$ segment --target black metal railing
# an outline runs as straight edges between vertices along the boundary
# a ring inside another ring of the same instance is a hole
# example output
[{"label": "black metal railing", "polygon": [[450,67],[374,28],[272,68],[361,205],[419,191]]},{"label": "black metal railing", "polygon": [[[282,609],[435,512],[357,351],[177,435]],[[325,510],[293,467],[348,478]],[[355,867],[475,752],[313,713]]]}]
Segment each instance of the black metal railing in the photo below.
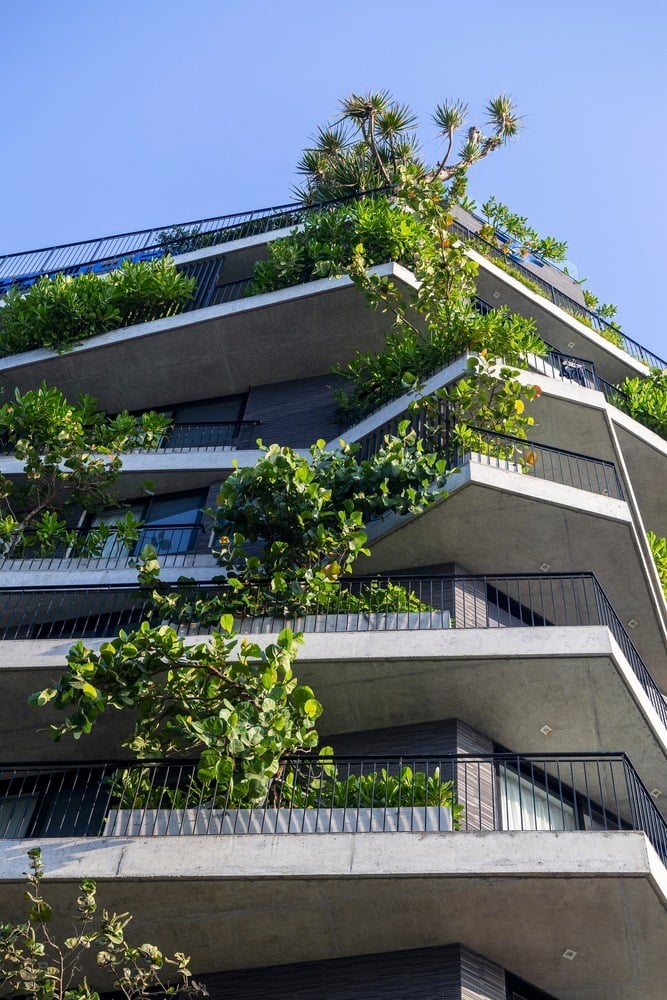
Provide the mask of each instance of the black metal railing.
[{"label": "black metal railing", "polygon": [[[305,610],[292,612],[270,605],[269,587],[246,588],[246,611],[236,615],[235,628],[243,634],[273,634],[286,627],[307,633],[414,631],[455,629],[604,626],[609,629],[663,724],[667,726],[667,703],[594,574],[588,573],[538,574],[449,574],[429,576],[361,577],[344,580],[332,588],[328,598]],[[219,609],[210,622],[195,609],[198,599],[210,599],[222,591],[214,584],[194,584],[186,588],[164,587],[165,593],[184,593],[191,611],[180,619],[151,604],[145,592],[134,586],[0,588],[0,640],[103,638],[112,636],[121,628],[134,628],[144,619],[154,624],[171,623],[183,634],[204,634],[219,620]]]},{"label": "black metal railing", "polygon": [[168,253],[177,255],[300,224],[308,217],[351,202],[385,193],[389,189],[380,189],[311,206],[294,203],[209,218],[176,225],[153,228],[67,244],[56,245],[29,251],[0,255],[0,297],[14,284],[26,290],[41,274],[51,275],[58,273],[73,274],[91,270],[106,271],[118,266],[125,259],[139,260],[152,259]]},{"label": "black metal railing", "polygon": [[614,463],[563,449],[527,441],[507,435],[489,432],[480,428],[471,427],[472,441],[470,447],[457,445],[451,459],[453,464],[458,465],[471,461],[527,474],[549,481],[622,500],[624,496],[621,482]]},{"label": "black metal railing", "polygon": [[51,764],[0,764],[0,839],[86,836],[105,837],[210,835],[516,831],[643,831],[664,863],[667,859],[667,824],[627,757],[621,753],[536,755],[516,753],[416,755],[378,757],[293,755],[286,759],[266,798],[246,805],[235,801],[228,784],[199,780],[196,761],[188,760],[55,765]]},{"label": "black metal railing", "polygon": [[128,561],[139,555],[145,545],[154,545],[163,566],[189,565],[193,555],[207,547],[199,540],[204,538],[206,530],[201,523],[174,523],[162,525],[145,525],[140,528],[136,541],[127,541],[119,535],[115,525],[108,525],[109,537],[102,541],[96,540],[91,527],[72,529],[76,537],[73,543],[62,545],[51,554],[42,554],[29,544],[17,545],[0,558],[0,568],[9,571],[32,570],[57,570],[70,569],[76,566],[99,569],[116,568],[128,565]]},{"label": "black metal railing", "polygon": [[667,362],[625,334],[616,327],[585,306],[570,297],[520,262],[515,255],[508,255],[462,223],[457,221],[452,224],[452,231],[478,249],[483,256],[509,266],[516,271],[519,277],[539,288],[541,294],[560,308],[581,320],[603,336],[608,338],[632,357],[652,367],[663,369],[667,366]]},{"label": "black metal railing", "polygon": [[[548,349],[544,356],[530,354],[528,361],[530,368],[549,377],[559,377],[586,388],[602,392],[612,405],[620,406],[627,397],[623,390],[602,378],[597,372],[594,362],[564,352],[545,342]],[[475,295],[472,300],[472,304],[476,311],[483,315],[493,312],[496,307]]]},{"label": "black metal railing", "polygon": [[260,425],[260,420],[242,420],[240,421],[224,421],[201,423],[176,423],[161,437],[156,448],[147,446],[133,450],[133,453],[150,454],[165,451],[187,452],[199,450],[212,451],[223,449],[247,449],[256,447],[257,429]]},{"label": "black metal railing", "polygon": [[590,492],[623,500],[624,494],[619,475],[613,462],[574,452],[472,427],[469,441],[464,446],[459,442],[452,426],[453,421],[446,401],[441,401],[432,409],[418,407],[403,410],[360,438],[358,458],[364,460],[377,453],[387,435],[397,435],[401,424],[407,421],[409,430],[413,430],[429,451],[433,451],[445,457],[450,467],[460,466],[472,461],[532,476]]}]

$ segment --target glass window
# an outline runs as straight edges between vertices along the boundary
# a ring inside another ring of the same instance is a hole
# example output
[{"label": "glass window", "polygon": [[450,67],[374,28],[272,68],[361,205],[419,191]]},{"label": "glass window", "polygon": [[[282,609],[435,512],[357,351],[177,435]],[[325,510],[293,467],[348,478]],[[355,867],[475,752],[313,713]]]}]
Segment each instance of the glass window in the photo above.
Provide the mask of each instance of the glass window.
[{"label": "glass window", "polygon": [[7,839],[19,839],[26,836],[37,801],[37,795],[22,795],[20,796],[9,796],[0,800],[0,838]]},{"label": "glass window", "polygon": [[562,796],[551,793],[540,782],[538,778],[528,778],[504,767],[499,776],[501,815],[502,828],[506,830],[577,830],[576,816],[574,806],[567,803]]}]

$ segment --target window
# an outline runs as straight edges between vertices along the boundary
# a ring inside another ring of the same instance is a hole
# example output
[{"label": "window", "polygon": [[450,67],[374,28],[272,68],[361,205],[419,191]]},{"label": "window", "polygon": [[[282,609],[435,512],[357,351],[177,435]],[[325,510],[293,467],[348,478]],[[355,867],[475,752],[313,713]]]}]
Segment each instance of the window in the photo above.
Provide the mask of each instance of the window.
[{"label": "window", "polygon": [[537,776],[526,777],[503,766],[499,780],[500,788],[501,822],[503,830],[577,830],[577,823],[574,805],[567,802],[569,789],[558,795],[541,786],[543,779]]},{"label": "window", "polygon": [[106,542],[100,554],[101,558],[120,558],[125,555],[138,555],[144,546],[149,544],[154,546],[159,556],[178,554],[192,551],[195,547],[198,526],[202,516],[201,509],[205,501],[206,491],[192,491],[185,493],[157,497],[131,503],[127,507],[108,510],[93,518],[90,527],[113,523],[130,512],[144,523],[137,542],[129,548],[112,533]]}]

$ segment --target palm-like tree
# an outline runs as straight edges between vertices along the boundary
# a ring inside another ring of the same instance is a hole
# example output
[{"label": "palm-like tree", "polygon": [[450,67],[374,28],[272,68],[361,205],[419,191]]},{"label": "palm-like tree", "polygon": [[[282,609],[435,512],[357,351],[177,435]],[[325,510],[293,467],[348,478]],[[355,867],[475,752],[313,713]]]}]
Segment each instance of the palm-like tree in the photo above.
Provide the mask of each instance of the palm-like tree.
[{"label": "palm-like tree", "polygon": [[317,131],[313,146],[304,150],[296,170],[306,181],[294,191],[305,204],[319,203],[392,186],[398,179],[402,168],[410,167],[418,179],[448,181],[516,136],[521,127],[522,121],[509,95],[500,94],[486,105],[485,132],[473,125],[469,127],[453,161],[452,156],[458,136],[464,128],[468,117],[468,105],[461,100],[447,101],[437,105],[431,118],[444,145],[442,156],[430,167],[421,158],[417,131],[418,119],[408,106],[397,102],[387,90],[362,95],[352,94],[340,102],[341,113],[334,123]]}]

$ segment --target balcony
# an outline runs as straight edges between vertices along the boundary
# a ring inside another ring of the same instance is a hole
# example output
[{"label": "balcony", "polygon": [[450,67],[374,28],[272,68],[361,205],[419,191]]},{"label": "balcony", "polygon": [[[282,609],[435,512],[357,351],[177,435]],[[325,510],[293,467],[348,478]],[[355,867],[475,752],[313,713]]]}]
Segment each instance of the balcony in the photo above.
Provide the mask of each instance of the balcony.
[{"label": "balcony", "polygon": [[[627,758],[620,754],[518,754],[407,756],[396,758],[335,758],[339,775],[353,777],[378,790],[405,765],[430,777],[433,796],[443,781],[451,780],[463,810],[458,831],[447,830],[446,808],[417,804],[409,794],[392,805],[330,804],[321,760],[293,757],[286,766],[314,804],[305,810],[292,805],[293,790],[272,803],[248,809],[225,808],[225,795],[211,788],[201,802],[190,762],[142,763],[157,794],[148,805],[119,798],[118,764],[73,767],[3,766],[0,820],[6,835],[0,867],[5,912],[10,920],[23,904],[21,878],[27,849],[39,842],[49,877],[50,901],[57,906],[71,895],[71,882],[83,874],[103,882],[106,906],[133,911],[135,932],[157,941],[174,939],[192,958],[193,971],[202,973],[440,945],[459,940],[568,1000],[584,987],[592,1000],[657,1000],[665,983],[659,948],[667,927],[667,882],[664,864],[667,830]],[[181,790],[188,804],[177,809],[159,802],[165,789]],[[559,958],[567,945],[578,952],[577,974]]]},{"label": "balcony", "polygon": [[[284,626],[305,632],[305,642],[296,667],[301,681],[313,686],[326,709],[319,729],[328,736],[357,728],[382,729],[458,716],[503,744],[529,749],[547,743],[551,750],[564,751],[584,744],[601,751],[625,743],[632,746],[635,765],[650,789],[657,789],[656,805],[666,812],[667,706],[660,690],[598,582],[591,574],[475,575],[463,574],[349,580],[344,587],[367,597],[370,613],[351,613],[343,590],[327,605],[306,615],[287,615],[258,601],[255,613],[235,621],[237,630],[262,644],[273,642]],[[78,638],[95,648],[122,628],[129,631],[145,619],[158,626],[166,619],[147,608],[145,595],[136,587],[80,587],[0,590],[1,660],[4,693],[0,722],[14,760],[79,758],[82,753],[117,756],[122,719],[118,713],[107,714],[87,740],[70,746],[35,740],[34,729],[39,720],[24,710],[27,696],[61,672],[69,645]],[[405,612],[383,585],[388,582],[404,586],[424,610]],[[177,626],[187,642],[201,641],[212,625],[193,618]],[[213,595],[214,584],[185,590],[189,600]],[[43,710],[44,725],[57,720],[54,713]],[[661,661],[659,677],[667,679]]]},{"label": "balcony", "polygon": [[166,569],[194,567],[198,565],[215,566],[215,558],[208,553],[207,539],[210,532],[202,523],[185,522],[166,524],[146,524],[140,528],[137,541],[127,542],[117,537],[116,525],[108,525],[108,538],[99,545],[90,543],[90,528],[75,529],[76,540],[73,545],[59,547],[52,554],[44,555],[30,548],[16,549],[0,560],[0,571],[15,574],[39,575],[44,572],[67,576],[73,573],[104,573],[115,570],[128,571],[131,578],[136,560],[145,545],[155,546],[162,566]]},{"label": "balcony", "polygon": [[[667,366],[667,362],[637,342],[569,296],[529,268],[525,267],[516,256],[510,256],[486,241],[466,225],[456,220],[451,229],[484,258],[503,267],[509,263],[516,273],[518,281],[527,283],[526,292],[531,295],[534,285],[538,287],[540,296],[577,320],[609,343],[607,347],[597,338],[589,338],[583,331],[573,335],[575,342],[595,348],[599,366],[610,373],[612,379],[619,380],[626,374],[636,373],[636,368],[630,367],[624,370],[622,354],[615,356],[619,350],[642,365],[663,369]],[[494,295],[492,290],[496,290],[496,283],[491,276],[481,271],[478,280],[478,287],[484,299],[495,298],[499,304],[507,304],[517,312],[526,312],[526,305],[521,306],[520,298],[510,292],[506,297],[501,293]],[[549,325],[549,333],[556,327],[548,321],[548,313],[541,320]],[[559,339],[564,339],[562,331]],[[538,323],[541,333],[542,324]]]}]

